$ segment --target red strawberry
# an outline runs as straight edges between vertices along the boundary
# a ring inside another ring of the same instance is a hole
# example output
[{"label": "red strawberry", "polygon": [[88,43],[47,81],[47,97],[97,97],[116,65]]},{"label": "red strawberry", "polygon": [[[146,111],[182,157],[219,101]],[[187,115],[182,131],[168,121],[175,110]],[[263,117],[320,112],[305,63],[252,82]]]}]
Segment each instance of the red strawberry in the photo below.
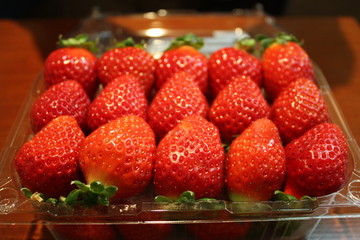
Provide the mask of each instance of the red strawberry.
[{"label": "red strawberry", "polygon": [[262,63],[264,75],[264,86],[267,94],[274,100],[282,90],[287,87],[288,84],[300,78],[308,78],[312,80],[314,79],[314,73],[311,60],[305,50],[300,46],[298,41],[294,36],[283,33],[280,33],[275,39],[263,39],[262,42],[265,49],[262,56]]},{"label": "red strawberry", "polygon": [[96,63],[97,59],[95,55],[88,50],[84,48],[93,43],[87,42],[87,35],[79,35],[75,38],[67,39],[60,39],[60,44],[62,47],[51,52],[45,61],[44,70],[44,79],[47,88],[57,83],[67,80],[76,80],[82,85],[89,96],[93,96],[98,87],[98,83],[96,69]]},{"label": "red strawberry", "polygon": [[287,163],[287,178],[285,186],[285,193],[293,195],[299,199],[305,195],[316,197],[332,193],[338,190],[344,185],[347,174],[348,150],[346,139],[343,133],[338,126],[332,123],[322,123],[312,128],[299,138],[294,140],[285,147]]},{"label": "red strawberry", "polygon": [[282,92],[274,102],[271,108],[271,118],[278,128],[282,139],[285,144],[299,137],[308,130],[318,124],[329,120],[329,114],[325,103],[321,95],[319,90],[312,80],[301,78],[289,84],[287,88]]},{"label": "red strawberry", "polygon": [[209,67],[210,85],[212,93],[214,97],[235,77],[242,75],[250,77],[260,87],[262,84],[262,68],[260,60],[255,57],[243,49],[239,49],[234,47],[226,47],[216,51],[212,53],[209,59]]},{"label": "red strawberry", "polygon": [[83,225],[81,224],[77,224],[59,225],[55,224],[53,225],[49,225],[48,227],[55,238],[55,239],[78,240],[116,240],[118,234],[115,227],[116,226],[104,224],[91,224],[90,222]]},{"label": "red strawberry", "polygon": [[248,77],[244,76],[233,77],[233,80],[221,90],[211,105],[209,113],[209,119],[219,128],[223,141],[230,142],[253,122],[258,119],[270,116],[270,108],[257,84]]},{"label": "red strawberry", "polygon": [[143,118],[135,116],[127,115],[112,121],[98,128],[85,138],[82,150],[80,152],[80,165],[85,177],[87,184],[97,180],[107,185],[114,185],[119,188],[113,199],[122,199],[137,195],[143,191],[151,181],[153,168],[153,162],[155,150],[155,137],[153,132],[150,127]]},{"label": "red strawberry", "polygon": [[69,116],[60,116],[53,120],[41,130],[29,141],[24,144],[16,155],[15,162],[16,170],[20,177],[22,185],[33,192],[41,192],[47,197],[57,197],[66,195],[74,188],[70,185],[72,181],[82,179],[78,159],[79,150],[84,138],[84,134],[73,117]]},{"label": "red strawberry", "polygon": [[209,223],[187,224],[187,230],[198,240],[217,240],[221,239],[232,240],[238,240],[243,238],[248,233],[250,228],[252,224],[249,222],[229,222],[231,223],[225,222],[227,223]]},{"label": "red strawberry", "polygon": [[116,226],[122,237],[126,240],[164,240],[169,236],[173,229],[173,225],[169,224],[126,224],[122,225],[116,225]]},{"label": "red strawberry", "polygon": [[264,118],[255,121],[239,136],[231,143],[226,164],[226,180],[229,196],[232,201],[254,201],[271,200],[275,190],[280,189],[285,179],[285,152],[276,126],[268,119]]},{"label": "red strawberry", "polygon": [[176,199],[185,191],[193,191],[197,198],[210,197],[217,197],[221,194],[224,180],[223,171],[224,160],[225,156],[218,130],[214,125],[198,115],[192,115],[185,118],[160,141],[156,151],[154,175],[154,184],[157,195],[163,195],[171,199]]},{"label": "red strawberry", "polygon": [[206,118],[209,106],[206,99],[198,87],[194,82],[194,78],[186,72],[178,72],[171,77],[157,93],[150,105],[148,112],[149,123],[159,139],[161,139],[168,131],[172,129],[186,116],[194,114],[197,114]]},{"label": "red strawberry", "polygon": [[155,61],[152,55],[143,49],[143,46],[135,44],[135,42],[130,38],[123,42],[119,43],[116,47],[105,52],[99,59],[97,65],[98,75],[102,84],[105,86],[112,81],[117,77],[121,75],[133,75],[139,78],[140,84],[146,94],[149,94],[155,80]]},{"label": "red strawberry", "polygon": [[188,34],[174,40],[171,45],[156,62],[156,70],[155,70],[157,79],[155,84],[159,90],[165,82],[177,72],[184,71],[195,77],[194,80],[198,85],[203,93],[207,92],[208,78],[208,73],[207,58],[203,54],[198,51],[203,45],[203,39],[196,36],[192,34]]},{"label": "red strawberry", "polygon": [[30,116],[31,123],[33,131],[37,132],[41,129],[52,120],[57,117],[63,115],[69,115],[75,118],[82,129],[85,129],[86,123],[86,117],[90,104],[90,100],[87,95],[82,86],[76,81],[72,80],[68,80],[56,84],[52,86],[43,93],[41,95],[32,106]]},{"label": "red strawberry", "polygon": [[138,79],[132,75],[124,75],[117,77],[104,88],[91,104],[88,113],[88,118],[87,120],[90,130],[94,130],[100,126],[110,121],[125,115],[135,115],[147,119],[147,115],[148,103],[145,94],[141,88]]}]

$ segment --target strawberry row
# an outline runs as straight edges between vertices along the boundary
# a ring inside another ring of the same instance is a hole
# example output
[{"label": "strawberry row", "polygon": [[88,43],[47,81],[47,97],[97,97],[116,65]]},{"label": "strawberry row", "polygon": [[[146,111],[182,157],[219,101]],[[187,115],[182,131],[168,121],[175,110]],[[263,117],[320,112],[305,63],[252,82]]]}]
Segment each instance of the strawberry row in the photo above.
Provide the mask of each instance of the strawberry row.
[{"label": "strawberry row", "polygon": [[[42,192],[47,197],[59,197],[67,194],[74,188],[69,184],[74,180],[84,180],[89,184],[96,181],[119,188],[112,200],[123,200],[142,193],[149,184],[154,184],[156,194],[164,195],[172,200],[177,199],[183,191],[192,190],[198,198],[228,198],[233,201],[253,200],[270,200],[276,190],[282,189],[300,199],[303,195],[320,196],[334,192],[342,187],[346,179],[348,155],[346,139],[338,126],[329,122],[329,114],[318,88],[315,84],[311,62],[306,53],[291,35],[281,34],[275,39],[259,38],[259,42],[266,47],[261,60],[240,48],[227,47],[214,52],[208,59],[192,46],[202,40],[191,34],[179,38],[185,46],[174,43],[156,60],[147,52],[126,42],[106,52],[98,59],[87,50],[77,47],[67,47],[56,50],[50,54],[45,63],[44,78],[48,88],[33,105],[30,117],[35,136],[21,148],[15,159],[16,169],[24,186],[35,192]],[[99,82],[103,85],[103,89],[93,98]],[[223,142],[228,144],[228,152],[223,149]]]}]

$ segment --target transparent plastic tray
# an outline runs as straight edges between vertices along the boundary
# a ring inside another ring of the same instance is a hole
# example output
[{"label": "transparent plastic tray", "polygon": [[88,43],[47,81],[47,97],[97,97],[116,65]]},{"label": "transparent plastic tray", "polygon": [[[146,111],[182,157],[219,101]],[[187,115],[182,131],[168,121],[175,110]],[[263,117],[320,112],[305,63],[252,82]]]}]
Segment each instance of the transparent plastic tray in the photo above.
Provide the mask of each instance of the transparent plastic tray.
[{"label": "transparent plastic tray", "polygon": [[[318,219],[347,218],[360,218],[360,153],[359,148],[333,96],[325,77],[315,63],[316,80],[328,107],[331,117],[331,121],[339,125],[345,133],[350,151],[349,170],[345,186],[339,191],[329,195],[320,197],[315,200],[306,200],[290,202],[277,201],[253,202],[236,202],[220,201],[216,204],[209,204],[205,202],[191,203],[154,203],[151,186],[143,195],[129,200],[129,203],[89,208],[56,206],[49,203],[35,203],[26,198],[20,191],[21,185],[19,178],[16,173],[13,160],[20,147],[33,136],[30,125],[29,112],[32,105],[44,88],[43,83],[42,72],[35,80],[32,88],[14,123],[7,141],[6,148],[2,151],[0,161],[0,225],[61,224],[121,224],[144,223],[148,224],[165,223],[173,224],[251,222],[258,224],[259,239],[294,238],[303,236],[314,228]],[[238,39],[248,34],[252,36],[258,33],[272,35],[282,30],[275,25],[272,18],[261,13],[221,14],[216,14],[219,20],[216,25],[209,26],[206,22],[206,17],[210,18],[214,15],[200,15],[204,22],[184,22],[184,14],[174,14],[168,15],[160,12],[141,15],[119,16],[112,16],[96,15],[83,21],[81,25],[71,34],[80,33],[87,33],[94,37],[99,37],[104,49],[114,38],[121,39],[129,36],[147,40],[148,50],[156,56],[164,49],[172,37],[192,32],[205,38],[205,48],[201,50],[207,55],[221,47],[230,46]],[[302,222],[288,237],[286,230],[294,222]],[[150,36],[148,30],[156,28],[164,31],[158,36]],[[183,28],[179,28],[178,21],[182,21]],[[128,17],[137,21],[127,21]],[[172,24],[178,28],[172,29]]]}]

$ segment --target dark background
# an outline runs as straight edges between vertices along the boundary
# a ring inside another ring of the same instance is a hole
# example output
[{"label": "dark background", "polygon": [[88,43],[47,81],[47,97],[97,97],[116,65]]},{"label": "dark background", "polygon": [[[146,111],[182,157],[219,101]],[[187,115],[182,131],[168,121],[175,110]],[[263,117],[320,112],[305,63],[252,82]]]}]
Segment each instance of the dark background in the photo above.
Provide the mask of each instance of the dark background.
[{"label": "dark background", "polygon": [[86,17],[90,15],[94,7],[98,7],[102,12],[116,14],[139,13],[154,11],[161,9],[174,10],[181,10],[203,12],[227,12],[237,8],[244,9],[253,9],[257,3],[261,3],[266,13],[276,16],[286,15],[287,16],[315,16],[331,16],[338,15],[355,16],[359,22],[360,16],[360,0],[150,0],[56,0],[3,0],[0,6],[0,18],[57,18],[61,17],[70,18]]}]

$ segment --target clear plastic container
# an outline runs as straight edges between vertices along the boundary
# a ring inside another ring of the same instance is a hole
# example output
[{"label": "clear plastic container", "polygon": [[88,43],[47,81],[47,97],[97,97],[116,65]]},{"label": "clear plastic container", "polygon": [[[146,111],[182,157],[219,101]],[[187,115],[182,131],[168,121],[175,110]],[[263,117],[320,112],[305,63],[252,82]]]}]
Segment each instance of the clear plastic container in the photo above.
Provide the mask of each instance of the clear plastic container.
[{"label": "clear plastic container", "polygon": [[[248,233],[242,239],[299,239],[312,233],[321,220],[360,218],[360,153],[359,148],[332,94],[329,86],[319,67],[315,65],[317,83],[325,100],[331,115],[331,121],[339,125],[345,133],[350,151],[349,170],[345,186],[339,191],[329,195],[320,197],[315,200],[310,199],[292,202],[273,201],[259,202],[236,202],[220,201],[215,204],[209,204],[205,202],[193,203],[154,203],[151,186],[142,196],[131,199],[130,203],[96,207],[90,208],[55,206],[49,203],[40,203],[29,200],[20,192],[21,184],[15,169],[13,160],[20,147],[33,136],[30,125],[29,112],[32,105],[44,88],[43,83],[42,72],[35,80],[32,88],[16,120],[8,138],[6,147],[1,154],[0,169],[0,216],[2,225],[21,225],[46,224],[56,239],[62,239],[62,235],[55,226],[62,225],[78,226],[91,225],[120,225],[139,224],[137,226],[167,224],[171,226],[167,239],[190,239],[194,237],[188,225],[219,224],[229,224],[240,223],[249,225]],[[257,11],[249,13],[243,12],[232,14],[218,14],[219,23],[213,27],[206,24],[206,16],[213,17],[212,15],[205,15],[205,22],[188,23],[184,22],[182,29],[172,29],[171,24],[181,20],[182,14],[170,14],[163,12],[124,16],[105,16],[97,14],[83,22],[81,26],[72,33],[87,33],[94,37],[99,37],[104,48],[115,38],[121,39],[130,36],[147,40],[148,50],[156,56],[166,47],[172,37],[189,32],[197,34],[205,39],[205,48],[201,50],[207,55],[221,47],[230,46],[238,39],[248,34],[252,36],[258,33],[272,35],[281,30],[274,23],[272,18]],[[137,18],[136,25],[127,25],[126,18]],[[148,29],[160,29],[151,31]],[[210,227],[214,225],[204,225]]]}]

